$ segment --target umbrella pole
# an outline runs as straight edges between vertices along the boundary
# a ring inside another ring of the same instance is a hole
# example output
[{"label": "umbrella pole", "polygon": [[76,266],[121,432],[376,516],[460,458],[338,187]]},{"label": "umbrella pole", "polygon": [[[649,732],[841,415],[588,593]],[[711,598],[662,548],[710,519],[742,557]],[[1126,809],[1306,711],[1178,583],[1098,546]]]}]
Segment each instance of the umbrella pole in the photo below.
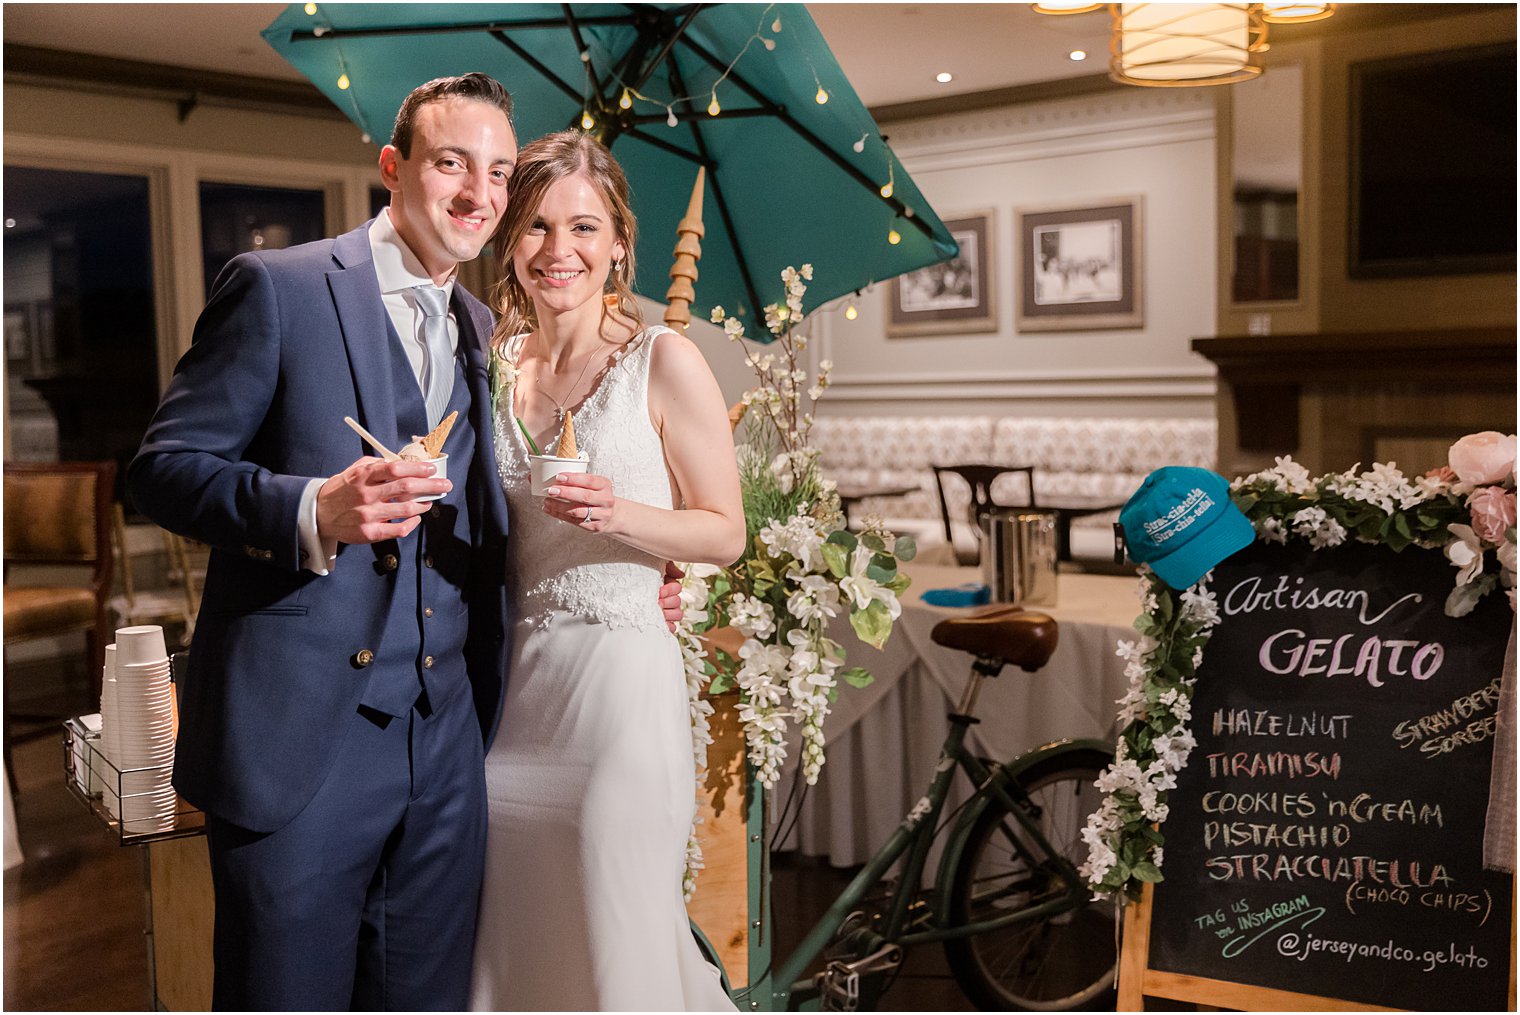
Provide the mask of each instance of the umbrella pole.
[{"label": "umbrella pole", "polygon": [[698,277],[697,264],[701,255],[700,242],[704,234],[702,218],[702,205],[705,180],[705,167],[699,167],[687,211],[677,226],[678,238],[675,250],[675,261],[669,272],[673,282],[667,292],[668,305],[663,318],[667,326],[685,333],[691,321],[690,308],[695,297],[694,284]]}]

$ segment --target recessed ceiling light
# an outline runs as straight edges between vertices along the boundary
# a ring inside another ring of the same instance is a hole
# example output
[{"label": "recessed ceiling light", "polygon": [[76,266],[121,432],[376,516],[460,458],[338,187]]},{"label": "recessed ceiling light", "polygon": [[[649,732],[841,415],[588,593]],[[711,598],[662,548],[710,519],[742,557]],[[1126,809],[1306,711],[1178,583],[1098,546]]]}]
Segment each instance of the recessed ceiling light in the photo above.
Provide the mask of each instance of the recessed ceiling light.
[{"label": "recessed ceiling light", "polygon": [[950,83],[953,79],[953,75],[949,72],[941,72],[936,75],[936,81],[940,83]]},{"label": "recessed ceiling light", "polygon": [[1069,58],[1074,61],[1081,61],[1086,59],[1087,55],[1086,51],[1078,49],[1079,50],[1074,50],[1069,53]]},{"label": "recessed ceiling light", "polygon": [[15,228],[17,224],[16,219],[7,217],[4,224],[6,228]]}]

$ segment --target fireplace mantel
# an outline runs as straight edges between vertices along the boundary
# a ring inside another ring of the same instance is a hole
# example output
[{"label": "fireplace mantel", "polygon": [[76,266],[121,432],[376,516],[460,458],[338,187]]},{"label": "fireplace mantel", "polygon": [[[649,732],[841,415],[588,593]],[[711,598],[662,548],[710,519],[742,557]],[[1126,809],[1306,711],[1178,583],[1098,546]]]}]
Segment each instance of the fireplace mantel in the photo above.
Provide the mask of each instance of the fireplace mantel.
[{"label": "fireplace mantel", "polygon": [[1274,456],[1290,454],[1313,472],[1345,469],[1354,463],[1394,459],[1409,473],[1443,463],[1445,447],[1464,433],[1487,429],[1511,432],[1515,429],[1516,332],[1504,327],[1195,338],[1191,348],[1216,364],[1219,372],[1220,468],[1229,475],[1269,465]]}]

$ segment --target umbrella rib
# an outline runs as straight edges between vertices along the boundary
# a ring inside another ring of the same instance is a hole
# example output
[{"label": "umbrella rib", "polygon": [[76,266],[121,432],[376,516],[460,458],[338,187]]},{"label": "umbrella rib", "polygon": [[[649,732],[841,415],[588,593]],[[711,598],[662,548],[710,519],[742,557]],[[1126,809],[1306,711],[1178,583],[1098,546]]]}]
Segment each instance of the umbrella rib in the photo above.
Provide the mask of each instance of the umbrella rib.
[{"label": "umbrella rib", "polygon": [[[829,147],[788,113],[784,106],[778,106],[751,85],[737,72],[727,67],[705,48],[688,38],[681,38],[681,43],[710,65],[721,72],[727,70],[729,78],[755,101],[773,112],[777,119],[835,164],[849,176],[874,194],[879,194],[879,185]],[[933,231],[929,224],[916,216],[901,200],[894,198],[882,198],[897,214],[912,223],[928,237],[933,238]]]},{"label": "umbrella rib", "polygon": [[685,150],[675,145],[644,132],[636,129],[628,129],[620,136],[635,138],[645,143],[696,164],[707,168],[711,171],[715,171],[715,166],[698,155]]},{"label": "umbrella rib", "polygon": [[489,34],[500,42],[536,71],[541,74],[544,78],[578,103],[582,101],[584,97],[554,72],[530,53],[527,49],[500,30],[492,30]]},{"label": "umbrella rib", "polygon": [[602,92],[601,84],[596,75],[590,56],[589,50],[585,43],[580,31],[579,25],[570,3],[562,3],[561,7],[564,15],[564,21],[570,30],[576,46],[577,55],[582,59],[590,89],[590,94],[596,96],[600,100]]},{"label": "umbrella rib", "polygon": [[[718,165],[710,156],[701,131],[695,120],[687,120],[702,165],[708,168],[707,181],[710,186],[743,282],[751,301],[751,308],[758,315],[760,311],[761,303],[743,251],[739,244],[738,235],[718,178]],[[674,95],[688,95],[683,77],[675,59],[669,59],[667,64]],[[690,106],[689,97],[685,102]]]},{"label": "umbrella rib", "polygon": [[[291,42],[332,41],[341,38],[357,38],[402,35],[459,34],[534,29],[556,29],[564,27],[564,20],[533,19],[519,22],[499,21],[436,25],[391,26],[364,28],[331,27],[319,35],[311,29],[291,30]],[[587,25],[630,25],[634,19],[630,15],[586,17],[580,23]]]},{"label": "umbrella rib", "polygon": [[636,90],[641,89],[654,74],[660,64],[667,59],[676,43],[682,38],[699,13],[711,5],[698,3],[690,6],[684,17],[656,55],[640,72],[640,76],[632,87]]}]

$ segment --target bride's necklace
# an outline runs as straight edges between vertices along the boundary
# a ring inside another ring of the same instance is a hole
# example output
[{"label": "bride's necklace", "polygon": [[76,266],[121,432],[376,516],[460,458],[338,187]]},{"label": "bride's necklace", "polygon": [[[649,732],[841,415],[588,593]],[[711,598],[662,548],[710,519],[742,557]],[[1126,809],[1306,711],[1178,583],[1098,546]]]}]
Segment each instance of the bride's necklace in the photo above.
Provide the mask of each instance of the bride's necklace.
[{"label": "bride's necklace", "polygon": [[[555,426],[559,428],[563,425],[567,410],[567,406],[581,382],[590,363],[595,357],[596,350],[593,348],[586,358],[577,376],[567,390],[563,400],[555,398],[542,384],[540,377],[535,376],[535,385],[542,394],[554,404],[556,413]],[[549,365],[546,357],[545,364]]]}]

